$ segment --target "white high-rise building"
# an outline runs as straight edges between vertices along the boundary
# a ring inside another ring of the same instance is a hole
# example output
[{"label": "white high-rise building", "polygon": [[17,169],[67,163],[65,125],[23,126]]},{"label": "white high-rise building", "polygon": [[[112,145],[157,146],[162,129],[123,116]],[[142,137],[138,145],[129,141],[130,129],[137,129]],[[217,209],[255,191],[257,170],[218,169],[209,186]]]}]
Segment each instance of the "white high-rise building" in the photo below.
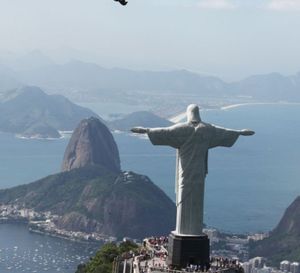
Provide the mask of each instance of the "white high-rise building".
[{"label": "white high-rise building", "polygon": [[253,268],[263,268],[265,264],[265,258],[261,257],[256,257],[251,259],[250,258],[249,263],[251,263]]},{"label": "white high-rise building", "polygon": [[293,273],[300,273],[300,264],[298,262],[294,262],[290,264],[290,272]]},{"label": "white high-rise building", "polygon": [[290,272],[290,262],[286,260],[285,260],[281,262],[280,265],[280,270],[284,272]]},{"label": "white high-rise building", "polygon": [[252,264],[248,262],[244,262],[242,265],[243,269],[244,269],[244,273],[252,273]]}]

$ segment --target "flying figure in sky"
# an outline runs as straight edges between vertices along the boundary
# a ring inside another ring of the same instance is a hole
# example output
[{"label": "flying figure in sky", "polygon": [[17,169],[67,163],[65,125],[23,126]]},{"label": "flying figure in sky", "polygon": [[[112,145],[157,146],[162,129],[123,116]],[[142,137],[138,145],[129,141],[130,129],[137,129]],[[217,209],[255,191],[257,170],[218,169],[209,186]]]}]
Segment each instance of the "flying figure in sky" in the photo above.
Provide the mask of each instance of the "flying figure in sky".
[{"label": "flying figure in sky", "polygon": [[118,2],[122,5],[124,6],[127,5],[128,2],[125,0],[113,0],[117,2]]}]

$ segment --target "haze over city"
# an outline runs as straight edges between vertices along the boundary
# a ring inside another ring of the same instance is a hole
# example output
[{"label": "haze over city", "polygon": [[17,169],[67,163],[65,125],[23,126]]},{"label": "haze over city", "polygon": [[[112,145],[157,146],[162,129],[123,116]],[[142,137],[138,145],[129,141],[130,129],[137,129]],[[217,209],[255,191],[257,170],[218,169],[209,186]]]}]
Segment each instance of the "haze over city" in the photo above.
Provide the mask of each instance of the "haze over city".
[{"label": "haze over city", "polygon": [[40,50],[54,61],[63,63],[71,59],[79,59],[99,64],[106,67],[121,67],[135,69],[165,70],[174,69],[186,69],[203,74],[214,75],[226,80],[239,80],[249,75],[276,72],[288,75],[297,73],[300,69],[299,35],[295,35],[300,26],[300,0],[262,0],[258,1],[220,0],[130,0],[126,8],[111,0],[91,0],[87,2],[82,0],[46,0],[42,1],[34,0],[1,0],[0,19],[0,63],[4,63],[7,59],[22,55],[35,50]]}]

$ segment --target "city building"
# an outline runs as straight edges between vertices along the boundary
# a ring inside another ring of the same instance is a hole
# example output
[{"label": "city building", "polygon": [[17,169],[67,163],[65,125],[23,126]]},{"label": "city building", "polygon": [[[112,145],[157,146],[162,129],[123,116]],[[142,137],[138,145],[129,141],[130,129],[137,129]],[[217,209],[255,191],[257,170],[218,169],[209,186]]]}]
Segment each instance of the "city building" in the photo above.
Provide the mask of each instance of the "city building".
[{"label": "city building", "polygon": [[280,265],[280,270],[284,272],[290,272],[290,262],[286,260],[285,260],[281,262]]},{"label": "city building", "polygon": [[293,273],[300,273],[300,264],[298,262],[294,262],[290,264],[290,272]]}]

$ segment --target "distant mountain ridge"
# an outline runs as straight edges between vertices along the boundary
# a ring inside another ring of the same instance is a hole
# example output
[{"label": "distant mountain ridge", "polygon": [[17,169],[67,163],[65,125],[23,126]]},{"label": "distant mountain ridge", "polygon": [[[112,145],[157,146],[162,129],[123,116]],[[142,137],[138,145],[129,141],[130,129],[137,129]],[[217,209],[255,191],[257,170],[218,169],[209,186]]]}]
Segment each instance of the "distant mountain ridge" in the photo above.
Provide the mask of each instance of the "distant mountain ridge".
[{"label": "distant mountain ridge", "polygon": [[[217,77],[204,75],[183,69],[179,70],[159,71],[135,70],[120,68],[106,68],[94,63],[75,60],[60,64],[55,63],[40,52],[35,51],[15,61],[20,64],[19,69],[14,70],[14,65],[0,65],[0,94],[8,89],[18,87],[23,84],[38,86],[50,94],[60,94],[79,102],[104,102],[131,105],[144,105],[146,109],[157,111],[167,117],[182,111],[182,106],[193,102],[205,108],[214,108],[228,104],[262,102],[300,102],[300,72],[294,75],[286,76],[276,73],[272,73],[260,75],[254,75],[239,81],[227,82]],[[31,65],[21,65],[28,64],[32,60]]]},{"label": "distant mountain ridge", "polygon": [[125,131],[129,132],[131,128],[138,126],[151,128],[149,127],[164,127],[171,126],[173,123],[166,119],[160,117],[150,112],[146,111],[138,111],[127,115],[120,119],[118,119],[108,122],[109,127],[113,130]]},{"label": "distant mountain ridge", "polygon": [[259,75],[254,75],[247,78],[241,81],[233,83],[230,86],[234,94],[250,95],[254,98],[262,100],[272,100],[270,101],[287,100],[292,101],[293,99],[300,101],[300,73],[290,76],[284,76],[278,73],[269,73],[271,74]]},{"label": "distant mountain ridge", "polygon": [[23,81],[29,84],[41,86],[50,86],[59,88],[64,87],[72,87],[94,89],[96,88],[114,90],[120,90],[124,91],[129,90],[136,91],[140,90],[145,91],[176,91],[189,90],[196,91],[200,88],[206,90],[212,87],[221,88],[224,83],[218,78],[210,76],[204,76],[185,70],[163,71],[137,71],[120,68],[107,69],[93,63],[88,63],[74,60],[62,65],[50,65],[37,69],[27,70],[18,72],[19,78]]},{"label": "distant mountain ridge", "polygon": [[278,73],[273,73],[262,75],[255,75],[239,81],[228,83],[216,77],[210,76],[205,76],[186,70],[160,71],[137,71],[119,68],[107,69],[93,63],[89,63],[78,61],[72,61],[62,65],[52,64],[35,69],[18,71],[18,78],[20,81],[54,90],[66,89],[70,91],[75,89],[80,92],[84,91],[97,96],[107,96],[104,90],[116,91],[152,92],[159,95],[166,94],[177,94],[181,93],[196,94],[205,97],[226,97],[249,96],[259,100],[296,100],[300,101],[300,73],[290,76],[284,76]]},{"label": "distant mountain ridge", "polygon": [[35,136],[35,134],[41,134],[41,137],[57,137],[58,130],[63,131],[73,130],[81,119],[92,116],[99,117],[95,113],[88,109],[77,105],[61,95],[48,95],[39,88],[34,86],[26,86],[4,93],[0,94],[0,131]]},{"label": "distant mountain ridge", "polygon": [[12,89],[17,88],[23,85],[18,77],[15,72],[10,68],[6,66],[0,64],[0,94],[7,91],[8,90]]}]

